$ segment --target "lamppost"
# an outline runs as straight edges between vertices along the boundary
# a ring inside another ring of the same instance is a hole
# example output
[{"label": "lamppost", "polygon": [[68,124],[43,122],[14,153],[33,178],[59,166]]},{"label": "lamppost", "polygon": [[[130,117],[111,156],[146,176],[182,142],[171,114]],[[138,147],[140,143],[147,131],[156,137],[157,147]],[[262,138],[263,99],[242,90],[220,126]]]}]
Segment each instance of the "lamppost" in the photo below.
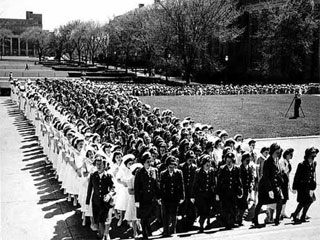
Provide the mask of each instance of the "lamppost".
[{"label": "lamppost", "polygon": [[117,53],[118,52],[114,51],[115,61],[115,68],[117,71]]},{"label": "lamppost", "polygon": [[136,51],[135,53],[135,74],[137,74],[137,57],[138,53]]},{"label": "lamppost", "polygon": [[168,60],[170,59],[171,55],[168,53],[166,56],[166,73],[165,78],[166,76],[166,81],[168,81],[168,68],[169,70]]},{"label": "lamppost", "polygon": [[227,82],[228,78],[228,64],[229,58],[227,54],[225,57],[226,66],[225,71],[225,82]]}]

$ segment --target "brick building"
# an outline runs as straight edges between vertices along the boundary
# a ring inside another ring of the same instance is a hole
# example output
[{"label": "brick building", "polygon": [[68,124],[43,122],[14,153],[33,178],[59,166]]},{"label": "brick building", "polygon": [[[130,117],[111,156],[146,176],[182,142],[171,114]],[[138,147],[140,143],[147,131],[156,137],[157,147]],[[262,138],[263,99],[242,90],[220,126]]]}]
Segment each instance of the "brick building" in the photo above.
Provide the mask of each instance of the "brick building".
[{"label": "brick building", "polygon": [[31,27],[38,27],[42,29],[42,14],[36,14],[30,11],[26,11],[26,19],[20,19],[0,18],[0,29],[7,29],[12,31],[13,35],[6,38],[6,40],[2,46],[2,51],[3,55],[14,56],[26,56],[35,55],[35,49],[32,43],[26,40],[21,38],[20,35],[26,30]]}]

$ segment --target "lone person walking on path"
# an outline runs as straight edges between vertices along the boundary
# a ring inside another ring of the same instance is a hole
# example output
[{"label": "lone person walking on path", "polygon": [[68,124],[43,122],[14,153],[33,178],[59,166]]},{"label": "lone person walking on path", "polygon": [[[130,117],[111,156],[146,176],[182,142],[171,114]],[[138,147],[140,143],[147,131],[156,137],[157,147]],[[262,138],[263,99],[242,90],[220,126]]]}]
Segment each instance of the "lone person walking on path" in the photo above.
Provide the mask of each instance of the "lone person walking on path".
[{"label": "lone person walking on path", "polygon": [[25,66],[25,70],[29,70],[29,67],[27,63]]},{"label": "lone person walking on path", "polygon": [[[305,149],[304,161],[298,165],[294,178],[293,185],[292,189],[298,193],[297,196],[298,205],[294,213],[291,214],[291,219],[292,217],[294,222],[306,222],[306,215],[308,210],[311,205],[315,200],[315,196],[314,191],[317,185],[316,180],[316,163],[314,160],[317,155],[319,150],[313,147]],[[300,219],[297,218],[298,215],[303,208],[302,214]]]}]

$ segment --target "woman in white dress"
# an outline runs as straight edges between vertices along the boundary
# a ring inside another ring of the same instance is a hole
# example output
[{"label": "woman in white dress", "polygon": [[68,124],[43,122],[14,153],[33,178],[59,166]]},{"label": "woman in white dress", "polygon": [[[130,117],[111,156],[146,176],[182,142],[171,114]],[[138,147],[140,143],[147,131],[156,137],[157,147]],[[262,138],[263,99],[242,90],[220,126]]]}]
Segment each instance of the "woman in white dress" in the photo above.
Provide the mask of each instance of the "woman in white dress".
[{"label": "woman in white dress", "polygon": [[124,218],[127,221],[132,223],[133,233],[133,237],[136,238],[138,234],[137,230],[138,226],[138,222],[139,220],[137,217],[137,212],[135,204],[134,189],[134,181],[136,172],[144,166],[140,163],[134,163],[130,168],[131,176],[127,181],[127,188],[129,195],[128,201]]},{"label": "woman in white dress", "polygon": [[219,165],[222,161],[222,156],[223,148],[222,150],[223,145],[222,141],[219,137],[214,143],[213,155],[215,163],[216,163],[218,167]]},{"label": "woman in white dress", "polygon": [[73,154],[75,168],[74,169],[76,173],[75,181],[74,185],[75,189],[74,198],[74,206],[77,206],[78,202],[78,198],[83,180],[82,170],[84,162],[85,157],[85,153],[83,149],[84,141],[85,140],[81,138],[77,138],[74,143],[74,156]]},{"label": "woman in white dress", "polygon": [[82,180],[80,189],[79,194],[79,204],[81,205],[82,219],[83,220],[82,225],[85,226],[86,222],[86,217],[90,217],[91,227],[92,230],[97,230],[97,227],[94,222],[92,210],[92,205],[91,200],[88,208],[86,208],[86,203],[85,205],[90,175],[96,171],[96,169],[94,165],[93,164],[94,160],[95,152],[93,148],[88,147],[84,161],[82,169]]},{"label": "woman in white dress", "polygon": [[[114,153],[113,151],[112,163],[108,171],[113,177],[114,187],[115,185],[115,190],[116,194],[114,200],[115,198],[115,202],[119,201],[118,200],[118,193],[120,192],[119,188],[120,188],[124,185],[119,184],[116,180],[116,176],[119,170],[120,166],[122,162],[122,156],[123,156],[121,152],[119,151],[115,151]],[[118,211],[115,210],[114,213],[117,219],[118,217],[119,219],[119,215]]]},{"label": "woman in white dress", "polygon": [[121,226],[128,203],[129,197],[129,195],[127,187],[127,183],[128,181],[132,176],[130,169],[131,166],[134,162],[135,156],[132,154],[128,154],[123,157],[118,173],[116,175],[116,179],[119,185],[117,190],[117,200],[115,205],[115,209],[120,213],[119,220],[116,226]]},{"label": "woman in white dress", "polygon": [[67,134],[67,140],[65,140],[65,150],[64,159],[66,163],[65,166],[63,178],[63,184],[62,186],[66,189],[66,193],[68,193],[68,201],[71,202],[71,199],[72,195],[77,194],[77,192],[75,186],[75,179],[77,175],[75,171],[75,167],[73,155],[74,155],[74,149],[72,146],[72,142],[73,142],[75,138],[74,131],[73,133],[71,129]]}]

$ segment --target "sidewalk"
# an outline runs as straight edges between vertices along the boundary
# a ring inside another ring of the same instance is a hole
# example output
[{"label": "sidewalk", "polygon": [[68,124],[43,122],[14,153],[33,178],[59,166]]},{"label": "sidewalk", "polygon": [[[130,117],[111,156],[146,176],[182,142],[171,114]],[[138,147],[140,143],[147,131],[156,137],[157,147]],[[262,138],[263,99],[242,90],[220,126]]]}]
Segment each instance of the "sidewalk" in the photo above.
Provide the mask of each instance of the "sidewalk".
[{"label": "sidewalk", "polygon": [[28,124],[26,120],[15,105],[11,101],[9,97],[0,97],[0,114],[1,124],[0,135],[1,141],[0,145],[1,169],[1,228],[0,239],[9,240],[17,240],[21,239],[25,240],[74,239],[96,239],[94,233],[90,231],[88,227],[81,227],[81,217],[74,207],[66,199],[53,175],[52,170],[44,162],[44,156],[42,150],[37,144],[37,138],[34,134],[34,127]]},{"label": "sidewalk", "polygon": [[[80,212],[70,203],[66,201],[66,197],[62,192],[58,183],[54,178],[52,170],[44,162],[44,156],[42,150],[37,144],[33,126],[29,125],[18,109],[11,101],[9,97],[0,97],[0,117],[1,121],[0,134],[0,152],[1,206],[0,239],[9,240],[29,240],[92,239],[98,239],[88,226],[82,228]],[[285,240],[298,239],[310,239],[314,240],[319,239],[320,229],[320,201],[318,200],[310,207],[309,214],[312,218],[308,224],[293,225],[289,219],[284,220],[277,228],[271,225],[261,228],[252,228],[250,221],[245,221],[243,227],[227,231],[217,227],[207,230],[202,234],[197,234],[196,230],[178,234],[176,238],[170,239],[241,239],[245,240],[256,239],[280,239]],[[292,179],[298,162],[302,161],[305,149],[311,145],[320,146],[320,136],[309,138],[296,138],[268,139],[268,141],[257,141],[257,150],[265,145],[267,146],[276,141],[284,148],[291,147],[295,149],[293,161],[293,170],[290,178]],[[114,226],[110,236],[117,230],[116,236],[122,236],[122,239],[127,239],[129,235],[124,227],[119,229]],[[296,196],[291,194],[287,207],[287,214],[291,213],[296,205]],[[318,179],[317,197],[320,198],[320,180]],[[261,213],[258,220],[262,223],[265,215]],[[320,167],[318,166],[316,175],[320,176]],[[319,155],[316,160],[320,159]]]}]

